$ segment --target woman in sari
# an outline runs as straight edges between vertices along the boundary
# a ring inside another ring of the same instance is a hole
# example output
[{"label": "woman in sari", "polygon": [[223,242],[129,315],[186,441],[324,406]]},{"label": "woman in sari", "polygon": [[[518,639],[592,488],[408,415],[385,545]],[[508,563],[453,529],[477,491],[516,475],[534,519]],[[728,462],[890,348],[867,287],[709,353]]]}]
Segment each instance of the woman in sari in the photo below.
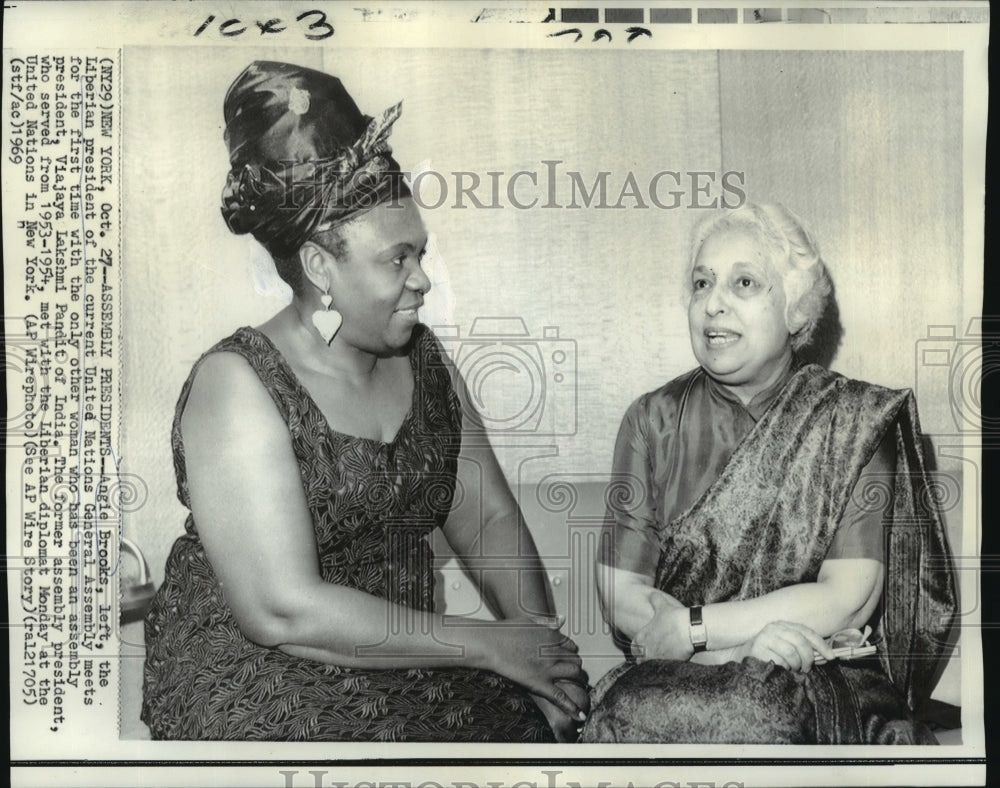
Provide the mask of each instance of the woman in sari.
[{"label": "woman in sari", "polygon": [[[147,618],[143,718],[157,739],[496,741],[572,740],[588,706],[587,682],[575,644],[558,632],[549,588],[537,551],[476,414],[458,396],[462,383],[418,313],[430,283],[420,265],[428,235],[387,141],[399,104],[374,119],[362,114],[337,78],[286,63],[257,62],[236,78],[224,101],[231,169],[223,197],[223,215],[233,233],[250,233],[267,248],[293,293],[292,303],[260,326],[242,328],[213,346],[194,366],[177,403],[172,436],[179,499],[189,510],[185,535],[176,540]],[[474,561],[480,589],[497,620],[446,617],[434,611],[434,560],[428,536],[438,527],[462,561]]]},{"label": "woman in sari", "polygon": [[[711,217],[696,231],[690,260],[689,330],[698,368],[637,399],[624,416],[614,455],[614,478],[640,491],[609,505],[597,580],[605,613],[629,659],[599,682],[583,738],[588,741],[814,743],[934,743],[933,735],[913,715],[925,697],[955,609],[955,590],[941,521],[927,493],[913,395],[852,380],[795,358],[808,345],[832,288],[814,240],[794,216],[778,205],[747,205]],[[878,653],[851,660],[834,653],[829,638],[837,633],[871,626]]]}]

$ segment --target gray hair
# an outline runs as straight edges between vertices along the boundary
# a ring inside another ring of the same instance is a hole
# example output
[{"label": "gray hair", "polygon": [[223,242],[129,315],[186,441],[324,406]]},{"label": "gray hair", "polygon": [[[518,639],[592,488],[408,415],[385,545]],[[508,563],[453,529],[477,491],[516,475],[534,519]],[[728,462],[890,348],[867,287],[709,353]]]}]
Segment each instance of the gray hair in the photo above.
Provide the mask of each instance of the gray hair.
[{"label": "gray hair", "polygon": [[758,241],[781,275],[786,300],[785,321],[791,335],[792,349],[797,350],[808,345],[818,322],[826,309],[832,285],[816,241],[796,215],[777,203],[746,203],[739,208],[713,214],[696,226],[692,241],[689,268],[693,267],[703,244],[711,235],[726,230],[736,230],[747,232]]}]

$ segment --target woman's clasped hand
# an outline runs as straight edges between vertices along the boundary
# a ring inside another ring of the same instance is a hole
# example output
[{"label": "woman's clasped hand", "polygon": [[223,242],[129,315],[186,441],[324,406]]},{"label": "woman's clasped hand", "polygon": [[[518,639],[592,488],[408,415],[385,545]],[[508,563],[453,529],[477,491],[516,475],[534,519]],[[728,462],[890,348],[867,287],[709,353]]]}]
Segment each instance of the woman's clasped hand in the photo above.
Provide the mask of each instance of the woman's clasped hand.
[{"label": "woman's clasped hand", "polygon": [[556,625],[534,617],[525,617],[518,619],[510,619],[491,625],[484,640],[485,666],[497,673],[504,675],[538,695],[557,705],[563,712],[579,719],[586,717],[587,705],[578,703],[563,687],[563,682],[573,682],[586,686],[587,680],[575,642],[561,633]]},{"label": "woman's clasped hand", "polygon": [[738,653],[778,665],[789,670],[807,673],[811,670],[818,655],[825,660],[834,659],[833,651],[825,640],[811,628],[798,623],[783,621],[775,621],[768,624],[751,640],[738,649]]},{"label": "woman's clasped hand", "polygon": [[650,588],[647,592],[650,605],[654,612],[648,623],[637,632],[632,640],[631,649],[633,656],[640,662],[652,659],[686,660],[692,655],[692,647],[688,633],[689,629],[688,609],[672,596],[659,590]]},{"label": "woman's clasped hand", "polygon": [[538,617],[526,617],[505,621],[488,629],[486,667],[526,688],[532,694],[548,720],[558,741],[576,741],[579,724],[585,721],[589,706],[588,678],[575,642],[559,632],[558,622]]}]

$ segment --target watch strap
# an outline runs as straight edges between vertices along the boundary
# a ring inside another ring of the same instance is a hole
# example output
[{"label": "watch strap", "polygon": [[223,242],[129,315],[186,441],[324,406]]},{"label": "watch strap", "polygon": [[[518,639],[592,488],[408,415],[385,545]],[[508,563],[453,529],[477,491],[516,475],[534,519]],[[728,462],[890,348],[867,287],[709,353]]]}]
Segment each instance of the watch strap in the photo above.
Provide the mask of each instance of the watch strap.
[{"label": "watch strap", "polygon": [[690,640],[696,654],[707,650],[707,630],[703,621],[701,604],[689,608],[690,620]]}]

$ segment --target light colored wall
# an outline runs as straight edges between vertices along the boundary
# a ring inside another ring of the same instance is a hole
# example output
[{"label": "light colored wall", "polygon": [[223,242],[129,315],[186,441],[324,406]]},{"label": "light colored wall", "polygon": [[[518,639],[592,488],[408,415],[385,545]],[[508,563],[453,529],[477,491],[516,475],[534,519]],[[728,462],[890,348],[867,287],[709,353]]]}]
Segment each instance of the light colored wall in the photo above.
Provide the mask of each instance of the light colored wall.
[{"label": "light colored wall", "polygon": [[[725,52],[720,53],[720,71],[723,167],[745,171],[750,198],[778,200],[800,215],[814,232],[835,283],[844,329],[843,343],[832,367],[846,375],[897,388],[915,387],[915,342],[927,336],[927,325],[961,323],[962,260],[962,149],[961,53],[882,52]],[[936,431],[944,425],[927,423],[928,431]]]}]

